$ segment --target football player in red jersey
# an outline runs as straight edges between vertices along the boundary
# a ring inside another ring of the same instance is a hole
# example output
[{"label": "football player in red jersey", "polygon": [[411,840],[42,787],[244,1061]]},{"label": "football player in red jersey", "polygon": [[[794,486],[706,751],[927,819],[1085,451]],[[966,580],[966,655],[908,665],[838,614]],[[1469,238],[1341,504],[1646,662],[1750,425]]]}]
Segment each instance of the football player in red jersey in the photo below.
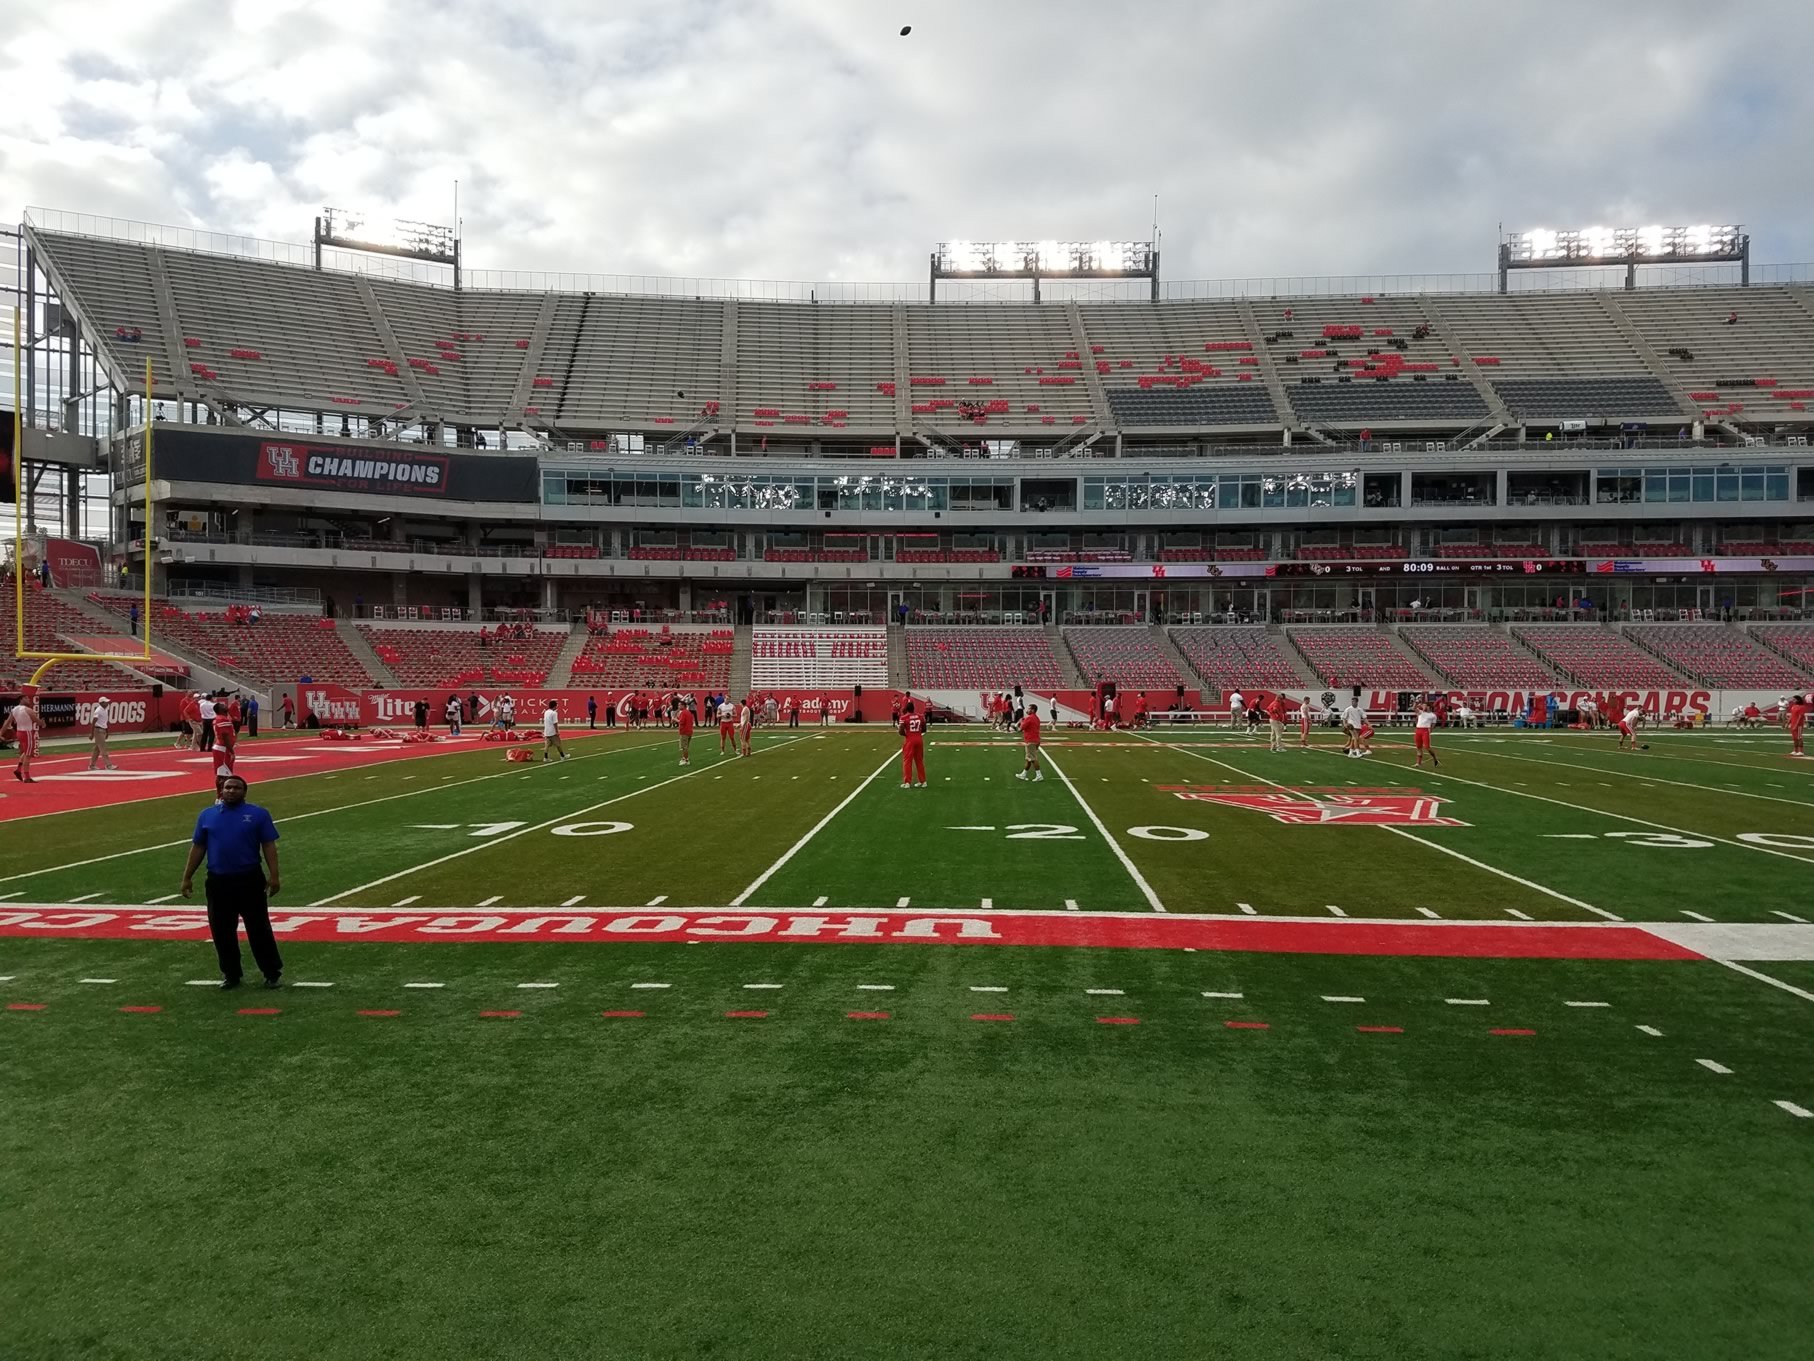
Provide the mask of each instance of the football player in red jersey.
[{"label": "football player in red jersey", "polygon": [[217,708],[212,730],[212,742],[210,753],[214,760],[217,791],[217,798],[222,782],[230,775],[235,773],[236,752],[235,754],[236,735],[227,709],[224,705]]},{"label": "football player in red jersey", "polygon": [[694,716],[691,708],[681,704],[678,708],[676,723],[678,731],[679,751],[680,756],[679,763],[681,767],[688,766],[690,761],[690,745],[694,729]]},{"label": "football player in red jersey", "polygon": [[1040,767],[1040,721],[1036,707],[1029,707],[1019,725],[1025,752],[1025,762],[1022,772],[1017,773],[1016,778],[1024,781],[1029,779],[1029,772],[1033,782],[1043,782],[1043,772]]},{"label": "football player in red jersey", "polygon": [[926,786],[924,747],[925,716],[919,712],[916,704],[910,700],[905,704],[898,729],[902,737],[902,789]]},{"label": "football player in red jersey", "polygon": [[1804,727],[1811,706],[1810,701],[1814,697],[1803,692],[1790,697],[1787,709],[1787,725],[1791,743],[1791,755],[1797,757],[1805,757],[1803,742]]}]

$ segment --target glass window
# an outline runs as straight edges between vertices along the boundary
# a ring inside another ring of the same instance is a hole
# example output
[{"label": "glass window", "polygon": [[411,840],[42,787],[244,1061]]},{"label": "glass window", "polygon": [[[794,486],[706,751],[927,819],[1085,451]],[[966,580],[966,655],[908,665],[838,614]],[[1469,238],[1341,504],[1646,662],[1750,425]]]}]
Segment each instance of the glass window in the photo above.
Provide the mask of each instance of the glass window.
[{"label": "glass window", "polygon": [[1716,472],[1716,500],[1722,502],[1735,501],[1739,500],[1739,476],[1736,470],[1722,469]]},{"label": "glass window", "polygon": [[701,508],[705,505],[699,475],[685,475],[681,482],[681,505],[687,508]]},{"label": "glass window", "polygon": [[1086,477],[1083,481],[1083,509],[1099,511],[1105,509],[1105,479],[1097,477]]},{"label": "glass window", "polygon": [[1712,469],[1696,468],[1691,473],[1693,492],[1692,499],[1697,502],[1712,502],[1714,498],[1714,473]]},{"label": "glass window", "polygon": [[1747,468],[1741,470],[1741,499],[1745,501],[1760,501],[1764,499],[1764,475],[1761,468]]},{"label": "glass window", "polygon": [[1765,499],[1773,501],[1786,501],[1790,499],[1788,471],[1785,467],[1765,468]]}]

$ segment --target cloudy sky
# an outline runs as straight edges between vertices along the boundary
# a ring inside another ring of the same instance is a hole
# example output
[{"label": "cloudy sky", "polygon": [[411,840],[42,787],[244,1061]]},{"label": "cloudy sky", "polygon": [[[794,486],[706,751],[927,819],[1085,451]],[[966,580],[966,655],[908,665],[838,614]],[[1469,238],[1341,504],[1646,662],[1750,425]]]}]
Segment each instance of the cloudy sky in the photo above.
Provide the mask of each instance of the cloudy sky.
[{"label": "cloudy sky", "polygon": [[0,0],[0,85],[12,96],[0,140],[0,217],[13,222],[28,204],[298,241],[323,204],[445,223],[458,179],[468,262],[475,267],[768,279],[917,280],[937,240],[1146,238],[1157,193],[1169,279],[1488,270],[1498,227],[1744,221],[1760,262],[1814,261],[1814,29],[1807,0],[1741,0],[1741,4],[1435,0],[1317,3],[1307,0],[1151,0],[1132,6],[1052,0],[662,0],[357,0]]}]

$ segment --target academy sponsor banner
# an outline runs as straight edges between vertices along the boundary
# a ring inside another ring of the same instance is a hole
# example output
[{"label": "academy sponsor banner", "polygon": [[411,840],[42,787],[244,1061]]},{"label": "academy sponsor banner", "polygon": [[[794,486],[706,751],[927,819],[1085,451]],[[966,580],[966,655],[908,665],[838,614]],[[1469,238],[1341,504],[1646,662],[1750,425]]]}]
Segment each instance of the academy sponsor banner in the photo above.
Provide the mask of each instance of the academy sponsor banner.
[{"label": "academy sponsor banner", "polygon": [[[300,491],[495,502],[535,503],[539,496],[536,459],[526,456],[456,453],[427,446],[322,442],[303,438],[273,438],[228,431],[159,426],[155,442],[156,475],[163,480],[295,488]],[[138,449],[135,439],[126,456],[130,466]]]},{"label": "academy sponsor banner", "polygon": [[[1083,914],[1067,912],[769,911],[644,910],[577,912],[560,911],[273,911],[272,929],[285,938],[306,942],[456,943],[545,941],[565,943],[700,942],[1072,947],[1447,957],[1660,960],[1699,959],[1697,953],[1636,927],[1590,924],[1336,921],[1139,914]],[[0,903],[0,937],[205,940],[209,932],[204,911],[35,905],[15,909]]]}]

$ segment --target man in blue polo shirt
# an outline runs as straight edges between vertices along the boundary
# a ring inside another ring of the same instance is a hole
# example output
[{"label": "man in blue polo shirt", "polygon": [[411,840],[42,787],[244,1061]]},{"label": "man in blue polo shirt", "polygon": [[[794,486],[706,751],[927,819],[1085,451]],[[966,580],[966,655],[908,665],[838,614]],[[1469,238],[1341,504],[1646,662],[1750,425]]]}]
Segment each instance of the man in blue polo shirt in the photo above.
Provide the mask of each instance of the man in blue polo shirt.
[{"label": "man in blue polo shirt", "polygon": [[[220,784],[220,800],[199,815],[180,890],[185,899],[192,895],[192,876],[205,857],[209,868],[205,888],[210,930],[223,978],[222,989],[240,987],[243,967],[238,940],[238,923],[243,918],[249,945],[267,988],[278,988],[283,965],[269,920],[268,899],[279,891],[278,832],[266,808],[246,802],[247,782],[239,775],[227,775]],[[260,868],[261,854],[269,877]]]}]

